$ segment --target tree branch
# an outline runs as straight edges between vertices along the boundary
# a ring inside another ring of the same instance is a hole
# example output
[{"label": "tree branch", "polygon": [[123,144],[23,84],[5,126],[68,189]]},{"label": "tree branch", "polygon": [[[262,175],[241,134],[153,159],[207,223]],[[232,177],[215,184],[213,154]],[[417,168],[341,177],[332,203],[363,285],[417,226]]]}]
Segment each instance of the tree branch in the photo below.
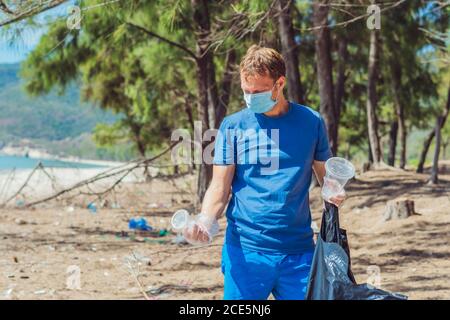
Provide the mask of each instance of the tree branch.
[{"label": "tree branch", "polygon": [[5,12],[9,14],[13,14],[15,13],[11,11],[4,2],[3,0],[0,0],[0,10]]},{"label": "tree branch", "polygon": [[[333,24],[317,26],[303,29],[295,28],[296,30],[303,31],[313,31],[318,29],[327,28],[333,28],[342,26],[346,27],[347,25],[366,18],[370,16],[371,14],[372,13],[368,13],[361,15],[348,20]],[[407,0],[400,0],[388,7],[382,8],[380,11],[380,13],[394,8],[397,7],[406,1]],[[331,5],[323,4],[318,4],[318,6],[330,6],[331,8]]]},{"label": "tree branch", "polygon": [[44,5],[37,5],[30,8],[22,12],[13,12],[7,8],[3,1],[0,2],[0,10],[9,13],[13,15],[13,17],[0,22],[0,27],[2,27],[22,20],[38,14],[53,8],[62,4],[69,0],[52,0],[54,1],[49,1]]},{"label": "tree branch", "polygon": [[197,62],[198,58],[195,53],[188,48],[178,43],[161,36],[139,25],[130,22],[126,22],[126,24],[135,28],[143,32],[152,37],[154,37],[170,45],[178,48],[184,51],[193,58],[194,58]]}]

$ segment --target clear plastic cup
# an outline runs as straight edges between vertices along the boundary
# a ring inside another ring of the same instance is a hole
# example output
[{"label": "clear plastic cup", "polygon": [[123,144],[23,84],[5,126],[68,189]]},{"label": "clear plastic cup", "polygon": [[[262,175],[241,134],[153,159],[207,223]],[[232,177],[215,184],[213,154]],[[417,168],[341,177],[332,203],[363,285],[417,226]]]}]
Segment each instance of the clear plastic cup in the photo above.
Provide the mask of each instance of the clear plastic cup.
[{"label": "clear plastic cup", "polygon": [[351,179],[355,174],[355,169],[352,163],[344,158],[337,157],[333,157],[326,160],[325,167],[326,173],[324,177],[324,181],[322,189],[322,197],[325,201],[329,201],[330,198],[340,194],[344,191],[344,188],[349,179]]},{"label": "clear plastic cup", "polygon": [[[171,223],[173,230],[180,234],[184,233],[186,229],[187,230],[192,230],[192,229],[196,223],[199,223],[200,228],[204,227],[205,222],[208,226],[208,218],[204,215],[199,214],[194,216],[190,215],[188,211],[184,209],[181,209],[176,211],[173,215],[171,219]],[[216,220],[212,224],[207,231],[209,238],[209,243],[212,239],[212,237],[216,235],[219,231],[219,226]],[[197,241],[185,239],[188,243],[196,245],[197,244],[206,244],[202,241]]]},{"label": "clear plastic cup", "polygon": [[[191,216],[188,211],[184,209],[181,209],[176,211],[173,215],[171,219],[171,224],[173,229],[180,235],[182,235],[185,231],[186,230],[190,230],[194,225],[198,219],[198,216]],[[183,237],[187,242],[193,245],[200,245],[205,244],[201,241],[196,241],[191,239],[189,240]]]},{"label": "clear plastic cup", "polygon": [[181,209],[176,211],[173,215],[171,219],[171,224],[174,230],[179,231],[181,231],[189,225],[192,220],[190,216],[188,211],[184,209]]}]

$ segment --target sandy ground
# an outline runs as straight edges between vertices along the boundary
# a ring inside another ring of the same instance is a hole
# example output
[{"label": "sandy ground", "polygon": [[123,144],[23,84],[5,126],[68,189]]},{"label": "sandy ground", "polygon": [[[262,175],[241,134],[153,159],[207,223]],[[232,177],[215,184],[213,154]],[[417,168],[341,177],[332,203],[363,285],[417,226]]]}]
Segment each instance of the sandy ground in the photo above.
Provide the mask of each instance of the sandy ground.
[{"label": "sandy ground", "polygon": [[[222,299],[223,280],[220,268],[220,252],[226,220],[221,220],[221,233],[209,247],[195,247],[174,243],[176,235],[137,234],[127,228],[130,217],[143,216],[157,229],[168,228],[171,214],[178,208],[192,209],[194,178],[185,176],[174,180],[153,180],[150,184],[127,182],[94,213],[86,209],[86,204],[93,200],[87,195],[39,206],[33,209],[15,208],[0,208],[0,299],[143,299],[143,290],[152,299]],[[358,282],[377,282],[381,288],[406,294],[411,299],[450,299],[450,162],[441,163],[441,184],[437,186],[426,185],[428,174],[416,174],[411,171],[371,171],[358,176],[347,188],[348,198],[340,210],[342,227],[348,229],[353,269]],[[401,220],[382,221],[386,201],[404,195],[415,200],[417,215]],[[319,189],[315,188],[311,194],[311,206],[314,220],[320,225],[321,207]]]}]

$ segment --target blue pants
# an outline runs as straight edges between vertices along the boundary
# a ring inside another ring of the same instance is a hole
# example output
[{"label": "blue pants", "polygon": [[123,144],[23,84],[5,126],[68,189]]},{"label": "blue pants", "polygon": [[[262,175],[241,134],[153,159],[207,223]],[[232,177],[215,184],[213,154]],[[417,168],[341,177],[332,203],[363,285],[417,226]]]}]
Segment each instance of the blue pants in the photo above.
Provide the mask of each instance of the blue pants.
[{"label": "blue pants", "polygon": [[309,273],[314,252],[312,251],[301,254],[294,254],[264,253],[245,249],[241,247],[224,243],[222,250],[222,272],[224,275],[224,300],[264,300],[268,298],[271,292],[276,300],[304,300],[305,295],[308,282]]}]

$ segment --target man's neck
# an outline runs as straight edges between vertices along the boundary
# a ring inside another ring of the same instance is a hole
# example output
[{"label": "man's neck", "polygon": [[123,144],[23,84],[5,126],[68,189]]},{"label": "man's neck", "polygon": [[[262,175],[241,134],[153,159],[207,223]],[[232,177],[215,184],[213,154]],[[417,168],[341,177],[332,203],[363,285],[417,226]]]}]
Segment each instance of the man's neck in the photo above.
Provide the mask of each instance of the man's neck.
[{"label": "man's neck", "polygon": [[275,106],[269,111],[263,114],[267,115],[265,116],[273,117],[277,117],[282,115],[288,112],[289,110],[289,105],[288,101],[283,97],[285,96],[281,96],[279,100]]}]

